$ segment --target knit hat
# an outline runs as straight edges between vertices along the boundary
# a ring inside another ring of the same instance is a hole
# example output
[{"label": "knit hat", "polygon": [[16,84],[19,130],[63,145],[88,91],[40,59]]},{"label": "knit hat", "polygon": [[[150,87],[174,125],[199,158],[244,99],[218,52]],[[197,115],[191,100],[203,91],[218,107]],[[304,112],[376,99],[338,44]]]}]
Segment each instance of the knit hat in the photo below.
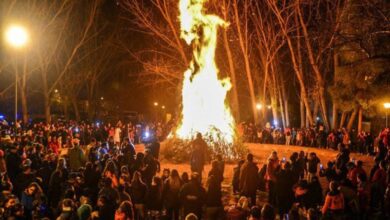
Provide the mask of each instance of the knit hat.
[{"label": "knit hat", "polygon": [[92,211],[92,207],[88,204],[84,204],[80,206],[77,210],[77,214],[79,219],[82,220],[86,220],[90,218]]}]

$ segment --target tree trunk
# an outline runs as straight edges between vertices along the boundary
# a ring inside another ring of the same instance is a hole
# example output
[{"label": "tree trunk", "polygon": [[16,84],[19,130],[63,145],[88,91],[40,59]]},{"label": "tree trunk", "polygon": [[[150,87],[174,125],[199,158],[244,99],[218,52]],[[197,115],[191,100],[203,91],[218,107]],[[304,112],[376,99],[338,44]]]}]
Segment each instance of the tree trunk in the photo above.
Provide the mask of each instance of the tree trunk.
[{"label": "tree trunk", "polygon": [[69,112],[68,105],[69,107],[68,103],[69,105],[68,100],[68,99],[65,95],[63,102],[63,113],[66,120],[69,120]]},{"label": "tree trunk", "polygon": [[51,123],[51,112],[50,97],[46,97],[49,96],[45,94],[44,97],[45,95],[44,100],[44,106],[45,118],[47,123]]},{"label": "tree trunk", "polygon": [[280,87],[282,86],[277,87],[279,88],[278,95],[280,107],[281,116],[283,127],[284,130],[286,127],[285,111],[282,97],[281,89]]},{"label": "tree trunk", "polygon": [[360,106],[358,116],[358,132],[361,132],[362,130],[362,122],[363,114],[363,110]]},{"label": "tree trunk", "polygon": [[[238,10],[238,4],[237,0],[233,3],[234,15],[235,23],[236,25],[240,48],[243,56],[246,74],[247,75],[249,94],[250,92],[250,98],[251,102],[252,112],[255,123],[258,123],[258,116],[256,106],[256,98],[252,76],[249,58],[248,51],[248,43],[247,22],[247,18],[248,8],[245,8],[244,15],[244,21],[240,20]],[[244,33],[241,29],[241,24],[245,24],[245,28]],[[243,3],[246,4],[247,2]]]},{"label": "tree trunk", "polygon": [[282,81],[283,85],[282,87],[281,85],[283,100],[284,105],[285,119],[286,125],[284,126],[289,127],[290,127],[289,111],[288,104],[288,97],[286,95],[285,87],[283,82]]},{"label": "tree trunk", "polygon": [[44,102],[44,107],[45,119],[47,123],[51,123],[51,111],[50,94],[48,90],[47,80],[47,76],[46,71],[42,71],[42,84],[43,88]]},{"label": "tree trunk", "polygon": [[343,128],[345,121],[346,120],[347,112],[343,111],[341,116],[339,128]]},{"label": "tree trunk", "polygon": [[237,84],[236,75],[233,58],[230,47],[226,29],[224,29],[223,34],[224,44],[228,61],[229,67],[230,76],[232,83],[232,100],[231,104],[234,117],[235,115],[235,120],[240,123],[240,115],[239,106],[238,91]]},{"label": "tree trunk", "polygon": [[80,114],[77,101],[76,99],[72,98],[71,100],[75,115],[75,117],[76,121],[80,121]]},{"label": "tree trunk", "polygon": [[304,104],[302,100],[300,100],[300,120],[301,128],[304,128],[306,123],[305,121],[306,117],[305,108]]},{"label": "tree trunk", "polygon": [[272,110],[271,108],[272,112],[273,120],[271,123],[272,124],[276,127],[276,126],[280,125],[280,123],[278,119],[277,108],[277,100],[275,96],[271,96],[271,102]]},{"label": "tree trunk", "polygon": [[333,107],[332,118],[333,122],[332,125],[332,129],[336,129],[338,128],[337,124],[338,120],[338,115],[337,106],[335,102],[333,100],[333,105],[332,109]]},{"label": "tree trunk", "polygon": [[325,83],[323,79],[322,75],[316,62],[314,57],[313,50],[311,45],[309,36],[307,30],[306,25],[303,19],[300,8],[300,4],[297,4],[297,7],[298,15],[304,37],[307,50],[307,54],[312,68],[315,74],[317,81],[318,90],[319,94],[319,101],[320,105],[323,115],[323,119],[325,127],[329,128],[329,123],[327,113],[327,109],[325,95],[325,88],[324,90]]},{"label": "tree trunk", "polygon": [[294,49],[290,38],[286,32],[285,34],[287,43],[290,51],[291,59],[293,64],[293,68],[296,75],[301,88],[301,99],[303,102],[306,108],[306,114],[308,122],[311,126],[313,123],[313,118],[311,113],[310,106],[307,95],[306,88],[302,73],[299,69],[299,68],[295,55]]},{"label": "tree trunk", "polygon": [[320,104],[317,98],[316,100],[315,98],[314,103],[313,116],[315,119],[315,121],[318,115],[319,105]]},{"label": "tree trunk", "polygon": [[[22,109],[23,123],[26,124],[28,123],[28,117],[29,119],[28,110],[27,94],[26,87],[27,75],[25,68],[24,69],[23,74],[20,85],[21,101]],[[25,63],[24,65],[26,65]]]},{"label": "tree trunk", "polygon": [[347,125],[347,129],[350,130],[351,130],[351,129],[353,126],[355,120],[358,113],[359,109],[357,106],[353,111],[350,118],[348,123]]}]

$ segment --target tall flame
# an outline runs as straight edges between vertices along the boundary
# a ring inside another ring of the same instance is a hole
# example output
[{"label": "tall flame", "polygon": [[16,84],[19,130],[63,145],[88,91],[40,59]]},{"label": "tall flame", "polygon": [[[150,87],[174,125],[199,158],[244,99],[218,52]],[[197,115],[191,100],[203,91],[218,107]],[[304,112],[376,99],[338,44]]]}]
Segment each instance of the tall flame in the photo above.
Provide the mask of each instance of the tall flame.
[{"label": "tall flame", "polygon": [[183,106],[181,123],[175,134],[180,138],[185,139],[192,139],[197,132],[210,136],[215,140],[219,137],[224,141],[229,144],[233,143],[234,135],[234,121],[229,108],[225,103],[226,96],[231,87],[230,81],[228,78],[221,80],[218,79],[218,69],[215,62],[215,53],[217,42],[217,30],[219,26],[226,27],[228,24],[222,19],[215,15],[205,14],[203,4],[208,0],[180,0],[179,9],[180,9],[181,35],[188,45],[193,45],[193,59],[190,63],[189,68],[185,71],[184,76],[182,92],[182,104]]}]

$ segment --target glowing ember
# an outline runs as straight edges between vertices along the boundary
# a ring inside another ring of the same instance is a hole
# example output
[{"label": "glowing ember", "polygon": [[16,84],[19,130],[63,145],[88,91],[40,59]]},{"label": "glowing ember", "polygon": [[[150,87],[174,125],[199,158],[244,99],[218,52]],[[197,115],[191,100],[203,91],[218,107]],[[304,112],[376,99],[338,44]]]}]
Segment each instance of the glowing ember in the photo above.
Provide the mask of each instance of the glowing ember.
[{"label": "glowing ember", "polygon": [[226,95],[232,86],[228,78],[221,80],[218,79],[218,70],[215,61],[215,52],[217,41],[217,30],[219,26],[226,27],[227,23],[217,16],[204,13],[203,5],[206,0],[181,0],[180,5],[181,37],[185,40],[188,45],[193,44],[193,58],[188,69],[184,74],[182,93],[182,119],[176,134],[180,139],[192,139],[197,131],[204,135],[211,136],[213,140],[222,140],[226,143],[233,144],[234,134],[234,121],[229,108],[225,103]]}]

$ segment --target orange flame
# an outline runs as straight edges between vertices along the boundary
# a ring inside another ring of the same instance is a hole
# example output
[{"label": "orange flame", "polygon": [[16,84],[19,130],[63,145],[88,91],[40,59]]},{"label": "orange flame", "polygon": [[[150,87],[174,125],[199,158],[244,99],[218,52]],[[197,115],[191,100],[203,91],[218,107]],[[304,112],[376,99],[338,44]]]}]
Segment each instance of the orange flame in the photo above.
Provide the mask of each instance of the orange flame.
[{"label": "orange flame", "polygon": [[183,105],[181,122],[175,134],[180,138],[185,139],[190,139],[194,137],[195,133],[199,132],[205,135],[211,136],[215,141],[218,136],[224,141],[229,144],[233,143],[234,137],[234,121],[229,108],[225,103],[226,96],[231,87],[229,78],[218,80],[218,69],[215,62],[215,53],[217,42],[217,29],[221,26],[226,28],[228,24],[222,19],[215,15],[205,14],[203,6],[206,0],[181,0],[179,5],[181,26],[181,36],[186,42],[189,45],[193,44],[193,59],[184,74],[182,93],[182,105]]}]

